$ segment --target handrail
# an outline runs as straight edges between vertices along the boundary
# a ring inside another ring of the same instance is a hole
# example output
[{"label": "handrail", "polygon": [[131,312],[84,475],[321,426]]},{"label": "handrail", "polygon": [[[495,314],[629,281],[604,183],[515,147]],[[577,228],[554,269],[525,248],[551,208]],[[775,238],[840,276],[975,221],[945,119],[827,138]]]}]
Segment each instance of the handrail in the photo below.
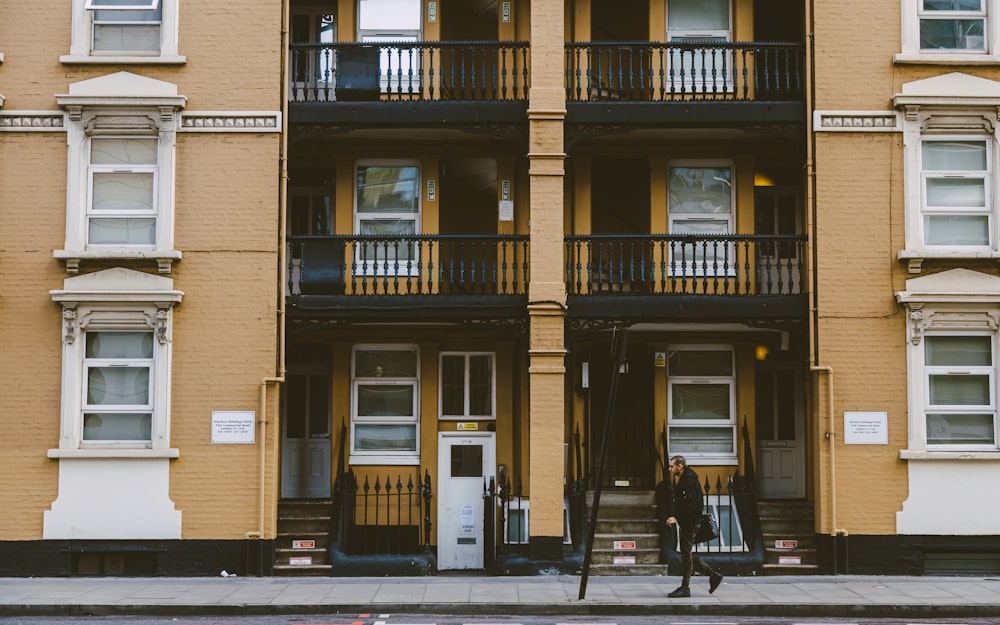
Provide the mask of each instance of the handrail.
[{"label": "handrail", "polygon": [[603,234],[599,235],[573,235],[565,237],[566,288],[569,295],[738,295],[790,295],[804,293],[804,257],[805,235],[715,235]]},{"label": "handrail", "polygon": [[529,81],[529,43],[524,41],[380,41],[375,42],[317,43],[290,44],[289,99],[296,102],[313,102],[401,100],[527,101]]},{"label": "handrail", "polygon": [[791,42],[694,42],[600,41],[566,44],[565,81],[567,101],[576,102],[617,100],[654,101],[728,100],[733,101],[798,101],[804,99],[804,44]]}]

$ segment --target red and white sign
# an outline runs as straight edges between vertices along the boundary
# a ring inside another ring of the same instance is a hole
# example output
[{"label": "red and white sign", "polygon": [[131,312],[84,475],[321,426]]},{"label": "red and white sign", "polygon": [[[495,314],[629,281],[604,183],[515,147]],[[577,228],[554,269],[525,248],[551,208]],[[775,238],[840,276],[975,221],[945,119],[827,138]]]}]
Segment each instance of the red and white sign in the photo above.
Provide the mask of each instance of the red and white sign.
[{"label": "red and white sign", "polygon": [[635,556],[613,556],[613,564],[618,565],[631,565],[636,563],[636,559]]},{"label": "red and white sign", "polygon": [[801,556],[783,555],[784,556],[779,556],[778,561],[779,564],[793,565],[797,565],[801,564]]},{"label": "red and white sign", "polygon": [[293,540],[292,545],[293,549],[314,549],[316,545],[315,544],[315,540],[309,539],[301,539],[299,540]]},{"label": "red and white sign", "polygon": [[298,556],[296,557],[289,557],[289,565],[308,566],[312,564],[312,556]]},{"label": "red and white sign", "polygon": [[797,540],[780,539],[775,541],[775,548],[780,549],[793,549],[797,548]]},{"label": "red and white sign", "polygon": [[614,541],[614,549],[619,550],[636,550],[636,541],[632,540],[633,541]]}]

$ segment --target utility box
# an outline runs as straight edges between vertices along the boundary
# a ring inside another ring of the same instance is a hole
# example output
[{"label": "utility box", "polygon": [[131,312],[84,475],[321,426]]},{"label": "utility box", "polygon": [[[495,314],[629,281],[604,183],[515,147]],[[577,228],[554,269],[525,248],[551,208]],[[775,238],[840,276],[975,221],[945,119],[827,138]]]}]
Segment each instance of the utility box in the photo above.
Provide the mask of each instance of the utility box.
[{"label": "utility box", "polygon": [[343,47],[338,50],[337,69],[336,100],[341,101],[376,101],[379,96],[379,48],[375,45],[369,46]]}]

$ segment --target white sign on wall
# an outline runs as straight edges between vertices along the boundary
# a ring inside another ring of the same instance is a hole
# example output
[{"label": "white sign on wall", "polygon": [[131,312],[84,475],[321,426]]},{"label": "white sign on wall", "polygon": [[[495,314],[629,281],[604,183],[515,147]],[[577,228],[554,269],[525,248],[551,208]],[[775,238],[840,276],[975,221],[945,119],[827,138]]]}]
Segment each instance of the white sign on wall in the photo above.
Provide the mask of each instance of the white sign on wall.
[{"label": "white sign on wall", "polygon": [[212,411],[212,444],[253,444],[255,440],[255,411]]},{"label": "white sign on wall", "polygon": [[887,412],[850,412],[844,411],[844,444],[859,444],[882,445],[888,444],[887,427]]}]

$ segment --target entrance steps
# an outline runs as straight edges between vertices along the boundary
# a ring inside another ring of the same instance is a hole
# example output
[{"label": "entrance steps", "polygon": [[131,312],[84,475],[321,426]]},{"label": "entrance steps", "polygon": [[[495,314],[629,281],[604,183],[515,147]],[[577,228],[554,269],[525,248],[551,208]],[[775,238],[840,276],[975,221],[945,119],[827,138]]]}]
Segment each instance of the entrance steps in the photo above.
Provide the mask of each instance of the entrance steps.
[{"label": "entrance steps", "polygon": [[277,537],[275,543],[275,559],[273,576],[329,576],[333,572],[329,557],[331,519],[334,511],[332,499],[283,499],[278,502]]},{"label": "entrance steps", "polygon": [[765,500],[757,502],[765,553],[765,559],[761,571],[761,575],[805,575],[818,573],[814,509],[813,502],[801,500]]},{"label": "entrance steps", "polygon": [[[667,575],[667,566],[661,562],[659,522],[658,524],[654,491],[645,491],[608,490],[601,493],[589,574],[594,575]],[[587,493],[587,508],[592,511],[593,499],[593,490]]]}]

